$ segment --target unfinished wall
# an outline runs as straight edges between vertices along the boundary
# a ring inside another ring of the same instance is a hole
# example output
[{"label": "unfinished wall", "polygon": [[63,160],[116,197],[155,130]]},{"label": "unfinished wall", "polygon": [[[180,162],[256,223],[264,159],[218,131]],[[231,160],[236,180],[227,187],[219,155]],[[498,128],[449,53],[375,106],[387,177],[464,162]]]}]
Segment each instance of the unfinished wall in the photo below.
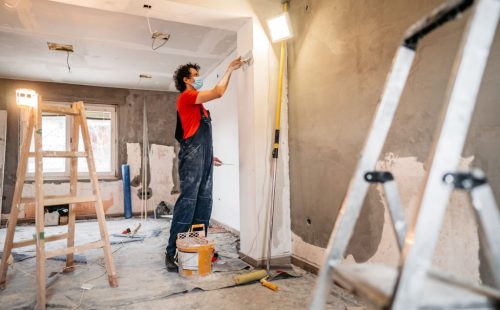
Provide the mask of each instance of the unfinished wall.
[{"label": "unfinished wall", "polygon": [[[108,104],[117,106],[118,146],[117,175],[115,179],[101,181],[101,187],[103,194],[103,200],[107,200],[112,204],[108,209],[108,213],[123,213],[123,199],[120,167],[121,163],[135,163],[131,180],[136,189],[140,187],[141,149],[143,124],[143,111],[144,97],[146,101],[149,127],[149,142],[154,146],[151,150],[151,164],[150,175],[163,186],[155,187],[158,191],[155,204],[167,198],[169,203],[175,202],[175,195],[171,195],[172,183],[177,170],[173,169],[175,155],[173,151],[174,144],[175,114],[177,93],[169,92],[147,91],[108,88],[50,83],[34,82],[0,79],[0,109],[8,109],[8,128],[9,134],[7,141],[4,201],[3,213],[9,213],[16,177],[19,142],[19,112],[15,103],[15,89],[20,88],[32,88],[39,92],[45,100],[65,102],[70,102],[82,100],[88,105],[93,104]],[[53,182],[45,188],[52,193],[67,190],[67,182]],[[133,210],[138,212],[140,201],[133,190]],[[84,192],[90,189],[88,182],[80,182],[79,187]],[[32,185],[27,183],[25,190],[27,196],[32,189]],[[156,175],[158,171],[169,171],[166,176]],[[127,156],[127,149],[136,151]],[[139,146],[135,148],[126,146],[135,144]]]},{"label": "unfinished wall", "polygon": [[[314,265],[320,264],[340,206],[373,117],[394,54],[404,32],[410,25],[443,1],[439,0],[416,1],[404,0],[360,1],[297,0],[291,2],[291,17],[296,36],[289,44],[289,62],[290,104],[289,127],[292,230],[294,235],[294,255]],[[413,218],[413,211],[424,175],[428,169],[426,162],[438,122],[453,60],[465,22],[463,18],[437,31],[422,42],[411,73],[379,164],[388,167],[396,175],[403,201],[407,207],[405,211],[408,221]],[[500,198],[500,165],[496,159],[500,154],[500,147],[497,142],[500,131],[500,108],[497,103],[500,92],[497,86],[500,69],[500,37],[497,32],[464,154],[464,165],[485,169],[498,201]],[[478,266],[481,270],[481,277],[486,280],[477,233],[477,227],[470,213],[468,199],[462,195],[455,194],[452,198],[434,263],[448,266],[453,270],[467,270],[466,275],[478,279]],[[372,188],[366,201],[347,253],[359,262],[374,260],[379,262],[394,263],[392,259],[397,253],[390,244],[395,245],[392,232],[387,230],[387,215],[377,188]]]}]

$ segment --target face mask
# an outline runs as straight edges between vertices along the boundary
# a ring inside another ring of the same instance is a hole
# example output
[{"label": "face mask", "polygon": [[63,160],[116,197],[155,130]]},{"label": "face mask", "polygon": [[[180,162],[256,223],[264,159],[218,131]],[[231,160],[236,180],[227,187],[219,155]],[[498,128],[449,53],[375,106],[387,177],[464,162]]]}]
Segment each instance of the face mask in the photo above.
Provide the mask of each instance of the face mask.
[{"label": "face mask", "polygon": [[198,90],[202,88],[203,86],[203,79],[200,77],[195,77],[194,79],[194,83],[191,85],[197,90]]}]

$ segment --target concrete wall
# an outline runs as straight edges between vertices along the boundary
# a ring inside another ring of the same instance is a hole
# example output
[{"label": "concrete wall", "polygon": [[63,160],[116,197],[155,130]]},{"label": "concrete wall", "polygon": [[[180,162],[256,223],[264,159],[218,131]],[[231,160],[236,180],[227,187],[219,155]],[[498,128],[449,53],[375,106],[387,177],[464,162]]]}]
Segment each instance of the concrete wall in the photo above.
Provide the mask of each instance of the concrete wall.
[{"label": "concrete wall", "polygon": [[[440,0],[413,1],[407,0],[358,1],[296,0],[291,2],[291,17],[296,36],[289,44],[289,96],[291,211],[294,255],[314,265],[320,265],[332,229],[370,125],[395,51],[406,29],[422,16],[444,1]],[[423,178],[428,169],[427,159],[443,105],[444,96],[454,57],[468,13],[463,18],[440,29],[422,42],[398,111],[378,166],[394,171],[405,207],[406,220],[412,220]],[[479,167],[486,171],[498,201],[500,201],[500,165],[496,159],[500,154],[498,139],[500,132],[500,116],[498,77],[500,70],[500,36],[497,32],[463,157],[462,167]],[[466,197],[455,193],[451,200],[434,263],[478,280],[480,268],[482,280],[487,281],[475,223]],[[347,253],[357,262],[374,261],[395,264],[397,260],[395,240],[388,226],[388,219],[379,189],[372,188],[366,200]]]},{"label": "concrete wall", "polygon": [[[70,102],[82,100],[86,105],[97,104],[105,104],[116,105],[118,121],[118,150],[117,175],[116,179],[101,181],[101,189],[103,193],[103,200],[107,201],[110,205],[107,213],[123,213],[123,201],[120,165],[128,162],[131,166],[132,173],[131,178],[132,188],[133,210],[138,212],[140,207],[140,201],[136,193],[138,188],[142,187],[140,173],[142,164],[141,160],[143,120],[143,112],[144,96],[146,100],[149,128],[149,141],[152,145],[150,175],[154,181],[154,196],[149,202],[150,210],[163,199],[170,204],[175,202],[176,195],[171,193],[173,189],[173,181],[177,174],[176,170],[174,149],[175,143],[174,134],[176,118],[175,114],[177,93],[169,92],[145,91],[108,88],[39,82],[34,82],[0,79],[0,109],[8,110],[8,135],[7,142],[4,199],[3,213],[9,213],[16,177],[19,142],[19,111],[15,103],[15,89],[20,88],[32,88],[39,92],[45,100],[65,102]],[[47,191],[57,194],[67,190],[68,184],[64,182],[53,182],[45,187]],[[79,187],[83,192],[90,191],[89,182],[80,182]],[[25,187],[24,194],[29,196],[34,186],[28,182]],[[158,175],[160,172],[165,175]]]}]

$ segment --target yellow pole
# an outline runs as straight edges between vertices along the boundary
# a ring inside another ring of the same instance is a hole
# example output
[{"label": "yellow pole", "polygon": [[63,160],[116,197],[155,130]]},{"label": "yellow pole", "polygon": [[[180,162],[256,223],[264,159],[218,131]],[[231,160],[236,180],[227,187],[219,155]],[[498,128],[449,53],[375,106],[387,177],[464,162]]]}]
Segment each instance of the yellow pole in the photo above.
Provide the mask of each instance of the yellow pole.
[{"label": "yellow pole", "polygon": [[[285,58],[286,40],[281,41],[280,62],[278,82],[278,91],[277,100],[275,130],[274,142],[272,155],[273,161],[273,175],[271,193],[271,202],[269,226],[269,235],[267,253],[267,258],[266,269],[269,274],[270,270],[271,251],[272,243],[273,226],[274,218],[274,213],[276,185],[277,161],[279,149],[280,123],[281,105],[282,93],[283,75],[285,62]],[[288,1],[284,1],[282,6],[283,12],[288,12]]]},{"label": "yellow pole", "polygon": [[[286,40],[282,40],[280,46],[280,61],[278,81],[278,86],[277,103],[275,121],[275,138],[273,150],[273,158],[277,158],[278,156],[279,141],[280,127],[281,102],[282,96],[282,91],[283,77],[285,57]],[[286,12],[288,11],[288,4],[286,1],[283,5],[283,11]]]}]

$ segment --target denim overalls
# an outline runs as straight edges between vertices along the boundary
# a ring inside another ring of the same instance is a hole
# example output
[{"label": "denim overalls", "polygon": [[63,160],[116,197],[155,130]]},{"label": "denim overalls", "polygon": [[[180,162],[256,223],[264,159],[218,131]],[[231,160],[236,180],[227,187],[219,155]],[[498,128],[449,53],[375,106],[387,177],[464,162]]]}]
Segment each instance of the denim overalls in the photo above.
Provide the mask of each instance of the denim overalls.
[{"label": "denim overalls", "polygon": [[213,155],[212,132],[211,121],[210,116],[206,117],[201,113],[200,125],[194,136],[185,139],[180,142],[179,160],[180,194],[175,204],[170,231],[170,235],[166,251],[168,256],[174,256],[176,252],[176,242],[177,234],[183,232],[187,232],[193,224],[204,224],[207,232],[211,215],[212,207],[213,167]]}]

